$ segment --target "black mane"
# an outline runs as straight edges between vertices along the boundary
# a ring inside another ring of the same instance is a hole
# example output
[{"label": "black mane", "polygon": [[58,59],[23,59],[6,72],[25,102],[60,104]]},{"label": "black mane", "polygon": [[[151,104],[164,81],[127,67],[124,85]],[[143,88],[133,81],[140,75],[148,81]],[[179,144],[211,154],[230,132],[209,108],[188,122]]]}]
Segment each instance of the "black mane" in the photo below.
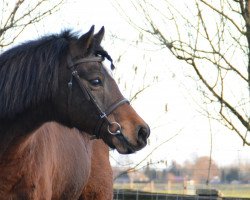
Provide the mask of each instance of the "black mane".
[{"label": "black mane", "polygon": [[0,55],[0,119],[6,118],[12,118],[15,114],[20,113],[29,106],[35,107],[38,103],[52,98],[58,87],[58,70],[61,58],[66,55],[69,47],[69,41],[78,38],[69,31],[65,31],[57,35],[56,34],[43,37],[40,39],[24,43],[9,50]]}]

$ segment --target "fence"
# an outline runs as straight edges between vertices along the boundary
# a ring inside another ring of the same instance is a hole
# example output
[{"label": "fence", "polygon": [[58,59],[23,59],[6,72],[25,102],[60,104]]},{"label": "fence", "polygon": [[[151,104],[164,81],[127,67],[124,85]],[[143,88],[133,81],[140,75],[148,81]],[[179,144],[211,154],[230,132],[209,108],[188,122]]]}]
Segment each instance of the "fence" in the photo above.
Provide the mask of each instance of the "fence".
[{"label": "fence", "polygon": [[206,196],[192,195],[171,194],[153,193],[145,192],[141,191],[129,190],[114,190],[114,200],[250,200],[250,198],[238,198],[232,197],[234,198],[224,197],[219,197],[211,195]]},{"label": "fence", "polygon": [[250,184],[218,184],[206,186],[207,185],[197,185],[199,184],[189,186],[189,184],[185,185],[182,184],[184,183],[172,184],[168,184],[149,182],[151,183],[115,183],[114,186],[117,195],[125,193],[124,194],[128,195],[127,192],[132,193],[134,195],[135,193],[147,195],[151,195],[151,194],[160,196],[163,195],[164,197],[168,196],[170,194],[176,194],[175,197],[179,195],[181,197],[185,196],[186,198],[190,196],[192,199],[197,194],[197,190],[202,189],[206,189],[210,190],[217,189],[219,192],[220,196],[230,199],[230,197],[235,199],[236,198],[241,198],[241,199],[245,198],[250,200]]}]

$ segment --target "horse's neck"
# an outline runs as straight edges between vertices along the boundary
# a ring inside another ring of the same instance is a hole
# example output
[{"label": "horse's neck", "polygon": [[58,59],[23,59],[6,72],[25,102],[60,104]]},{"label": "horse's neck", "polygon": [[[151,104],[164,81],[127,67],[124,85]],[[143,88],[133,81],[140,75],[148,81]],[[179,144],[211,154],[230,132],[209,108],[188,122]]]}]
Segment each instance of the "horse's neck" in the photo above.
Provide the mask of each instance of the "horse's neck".
[{"label": "horse's neck", "polygon": [[38,128],[44,123],[49,120],[49,119],[48,115],[45,115],[44,112],[47,112],[46,109],[35,109],[37,110],[27,111],[19,115],[12,119],[0,119],[0,159],[8,150],[10,146],[17,146],[22,142],[33,132]]}]

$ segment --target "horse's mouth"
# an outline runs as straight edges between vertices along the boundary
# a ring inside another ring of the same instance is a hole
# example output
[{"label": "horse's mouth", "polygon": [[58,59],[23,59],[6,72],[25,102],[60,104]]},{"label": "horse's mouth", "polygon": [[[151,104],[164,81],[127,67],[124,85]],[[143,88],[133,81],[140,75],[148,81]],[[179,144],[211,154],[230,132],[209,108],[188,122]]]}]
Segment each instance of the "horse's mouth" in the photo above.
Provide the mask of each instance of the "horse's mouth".
[{"label": "horse's mouth", "polygon": [[109,141],[108,144],[111,147],[109,148],[115,149],[121,154],[130,154],[135,153],[135,152],[140,150],[146,146],[147,142],[145,141],[137,141],[137,144],[135,145],[130,142],[129,141],[122,133],[114,135],[113,135],[111,139],[111,144]]}]

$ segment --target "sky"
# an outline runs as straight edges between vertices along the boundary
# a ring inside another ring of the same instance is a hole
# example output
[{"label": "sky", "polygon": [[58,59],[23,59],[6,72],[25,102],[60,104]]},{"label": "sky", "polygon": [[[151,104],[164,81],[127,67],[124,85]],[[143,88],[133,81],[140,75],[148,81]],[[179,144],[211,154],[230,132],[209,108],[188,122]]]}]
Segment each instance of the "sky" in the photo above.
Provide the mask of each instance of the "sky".
[{"label": "sky", "polygon": [[[117,69],[115,72],[115,79],[121,78],[121,88],[124,92],[125,96],[129,96],[131,89],[137,89],[143,85],[150,85],[132,104],[137,111],[149,124],[151,128],[151,134],[148,146],[133,155],[126,156],[120,155],[115,151],[111,151],[111,162],[113,166],[119,163],[132,166],[138,161],[143,159],[147,155],[154,151],[142,164],[149,162],[156,163],[159,161],[164,161],[160,164],[154,164],[153,167],[164,167],[173,160],[183,164],[186,160],[193,161],[199,156],[208,156],[210,152],[212,140],[212,159],[221,166],[232,164],[236,165],[241,163],[250,162],[250,147],[243,147],[241,141],[236,134],[224,129],[218,122],[210,121],[198,111],[197,98],[193,92],[197,88],[194,82],[187,75],[191,72],[186,68],[185,64],[178,61],[165,49],[156,49],[152,48],[145,43],[140,43],[135,47],[132,41],[139,39],[139,33],[127,23],[125,19],[120,15],[112,4],[112,0],[94,0],[90,1],[82,0],[72,0],[63,5],[59,12],[53,17],[41,24],[31,28],[20,36],[20,41],[36,38],[45,34],[58,32],[67,28],[84,33],[93,25],[98,29],[105,25],[106,34],[103,44],[116,61],[121,55],[121,60],[117,65]],[[133,66],[138,66],[138,73],[136,77],[133,76]],[[125,81],[127,86],[127,90],[123,89]],[[111,37],[114,33],[118,38]],[[157,76],[157,81],[152,81]],[[142,77],[146,77],[144,81]],[[158,145],[159,147],[153,151]]]}]

